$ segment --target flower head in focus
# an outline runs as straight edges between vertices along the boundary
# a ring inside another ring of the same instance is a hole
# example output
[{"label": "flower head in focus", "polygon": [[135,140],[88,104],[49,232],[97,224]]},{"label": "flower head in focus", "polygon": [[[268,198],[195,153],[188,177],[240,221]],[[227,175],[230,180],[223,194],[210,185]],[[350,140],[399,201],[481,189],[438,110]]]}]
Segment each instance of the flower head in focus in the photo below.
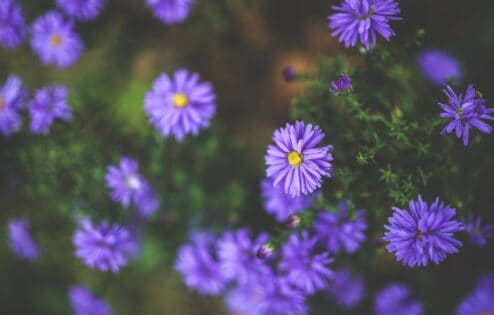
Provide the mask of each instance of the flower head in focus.
[{"label": "flower head in focus", "polygon": [[346,74],[342,74],[341,76],[331,82],[331,86],[329,90],[333,95],[338,95],[348,93],[352,88],[352,83],[350,77]]}]

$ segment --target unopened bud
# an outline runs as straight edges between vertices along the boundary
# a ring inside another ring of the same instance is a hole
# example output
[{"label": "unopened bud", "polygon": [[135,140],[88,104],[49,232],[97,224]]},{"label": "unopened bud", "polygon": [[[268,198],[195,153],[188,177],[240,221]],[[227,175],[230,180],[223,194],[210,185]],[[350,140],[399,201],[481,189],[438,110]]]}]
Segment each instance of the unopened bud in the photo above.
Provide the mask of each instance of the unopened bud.
[{"label": "unopened bud", "polygon": [[300,224],[301,220],[299,216],[291,214],[286,220],[285,223],[285,227],[290,229],[294,229],[298,227]]},{"label": "unopened bud", "polygon": [[295,80],[297,75],[295,68],[294,68],[290,66],[285,68],[284,68],[282,72],[282,75],[286,82],[291,82]]},{"label": "unopened bud", "polygon": [[273,244],[269,243],[264,243],[257,251],[256,256],[260,259],[264,259],[271,256],[273,253],[275,248]]}]

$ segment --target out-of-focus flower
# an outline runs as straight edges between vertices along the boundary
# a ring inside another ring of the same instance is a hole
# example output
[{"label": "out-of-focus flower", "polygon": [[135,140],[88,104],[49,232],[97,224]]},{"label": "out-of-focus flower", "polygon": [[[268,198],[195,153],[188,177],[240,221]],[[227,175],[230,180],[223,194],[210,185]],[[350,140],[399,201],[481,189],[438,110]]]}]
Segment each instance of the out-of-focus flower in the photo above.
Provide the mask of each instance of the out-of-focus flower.
[{"label": "out-of-focus flower", "polygon": [[425,77],[431,82],[437,85],[443,85],[450,81],[454,82],[460,80],[462,76],[461,66],[457,60],[446,52],[436,49],[429,49],[424,51],[419,55],[418,62],[420,68]]},{"label": "out-of-focus flower", "polygon": [[146,0],[147,5],[153,10],[154,16],[162,21],[167,24],[176,24],[185,21],[189,14],[195,1],[196,0]]},{"label": "out-of-focus flower", "polygon": [[24,15],[20,6],[15,0],[2,0],[0,3],[0,45],[8,49],[12,49],[15,48],[21,44],[25,37],[27,32],[27,27],[24,19]]},{"label": "out-of-focus flower", "polygon": [[287,66],[289,67],[285,67],[282,71],[282,76],[286,82],[291,82],[295,80],[297,76],[297,72],[295,68],[291,66]]},{"label": "out-of-focus flower", "polygon": [[6,137],[8,137],[19,130],[21,126],[21,118],[19,111],[22,107],[25,94],[21,81],[17,76],[10,75],[4,85],[0,85],[0,132]]},{"label": "out-of-focus flower", "polygon": [[467,219],[463,219],[464,226],[464,230],[467,234],[471,243],[476,246],[483,247],[487,244],[487,240],[494,238],[494,225],[482,225],[482,217],[476,217],[472,214],[470,214]]},{"label": "out-of-focus flower", "polygon": [[382,290],[376,295],[375,302],[375,314],[378,315],[418,315],[422,314],[422,307],[419,301],[413,298],[410,288],[401,284],[391,284]]},{"label": "out-of-focus flower", "polygon": [[338,305],[344,308],[350,309],[354,307],[361,302],[365,294],[365,285],[360,275],[352,275],[352,272],[348,269],[338,269],[340,270],[335,270],[328,289],[329,295],[331,299],[335,300]]},{"label": "out-of-focus flower", "polygon": [[100,13],[104,7],[106,0],[57,0],[56,2],[58,7],[62,9],[69,17],[79,20],[92,20],[96,18]]},{"label": "out-of-focus flower", "polygon": [[487,315],[494,314],[494,275],[488,275],[480,279],[476,287],[472,293],[463,299],[458,307],[456,315]]},{"label": "out-of-focus flower", "polygon": [[346,74],[344,74],[339,77],[331,82],[331,86],[329,90],[333,95],[337,95],[344,94],[350,91],[352,87],[352,83],[350,77]]},{"label": "out-of-focus flower", "polygon": [[77,285],[79,286],[72,286],[69,290],[68,296],[72,309],[73,315],[111,315],[112,312],[108,304],[104,301],[96,297],[90,290],[83,286]]},{"label": "out-of-focus flower", "polygon": [[10,219],[8,223],[8,233],[10,244],[11,249],[14,254],[19,257],[31,261],[35,261],[40,257],[40,252],[38,246],[33,239],[30,232],[30,224],[28,220],[24,219]]}]

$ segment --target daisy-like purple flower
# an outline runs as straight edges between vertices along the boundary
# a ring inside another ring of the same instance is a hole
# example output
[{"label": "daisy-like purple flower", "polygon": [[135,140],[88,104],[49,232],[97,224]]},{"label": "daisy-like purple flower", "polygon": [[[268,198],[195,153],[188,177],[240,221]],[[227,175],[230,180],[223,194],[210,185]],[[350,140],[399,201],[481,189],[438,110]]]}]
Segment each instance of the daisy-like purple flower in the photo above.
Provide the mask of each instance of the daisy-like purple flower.
[{"label": "daisy-like purple flower", "polygon": [[441,131],[442,136],[455,130],[457,138],[463,137],[463,142],[466,147],[469,141],[469,131],[471,127],[475,127],[480,131],[487,134],[491,133],[493,129],[490,125],[483,121],[483,119],[490,120],[494,120],[494,117],[489,114],[494,113],[494,109],[485,107],[485,99],[476,96],[476,91],[471,84],[468,86],[465,96],[461,94],[457,95],[449,85],[448,85],[444,91],[449,100],[449,104],[438,103],[443,110],[439,117],[451,120]]},{"label": "daisy-like purple flower", "polygon": [[105,5],[106,0],[57,0],[56,2],[58,7],[63,10],[66,15],[72,18],[79,20],[84,20],[86,21],[95,19],[100,13],[103,9]]},{"label": "daisy-like purple flower", "polygon": [[469,295],[463,299],[458,307],[456,315],[490,315],[494,314],[494,276],[490,275],[486,276],[480,280],[472,294]]},{"label": "daisy-like purple flower", "polygon": [[24,219],[10,219],[8,223],[8,233],[10,244],[11,249],[14,254],[18,257],[23,258],[29,261],[35,261],[40,257],[40,252],[38,246],[33,239],[30,232],[30,224],[28,220]]},{"label": "daisy-like purple flower", "polygon": [[382,290],[376,295],[375,302],[375,314],[378,315],[418,315],[422,314],[422,307],[419,301],[414,298],[409,287],[401,284],[391,284]]},{"label": "daisy-like purple flower", "polygon": [[172,79],[167,74],[163,74],[157,78],[151,91],[147,93],[144,107],[149,117],[150,122],[165,137],[172,135],[179,141],[183,140],[187,134],[197,135],[200,129],[208,127],[213,116],[216,110],[215,96],[211,83],[207,82],[200,82],[198,73],[190,74],[186,69],[176,71]]},{"label": "daisy-like purple flower", "polygon": [[162,21],[167,24],[176,24],[184,21],[188,16],[195,1],[196,0],[146,0],[147,5],[153,10],[154,16]]},{"label": "daisy-like purple flower", "polygon": [[326,245],[328,250],[332,253],[339,253],[343,251],[349,254],[353,254],[360,248],[361,244],[366,238],[365,233],[367,226],[365,216],[366,210],[357,210],[352,214],[349,210],[349,201],[345,202],[340,202],[338,208],[337,212],[320,211],[314,224],[314,229],[318,238]]},{"label": "daisy-like purple flower", "polygon": [[400,12],[399,6],[397,2],[393,0],[343,0],[340,6],[332,6],[336,12],[328,17],[329,23],[329,27],[332,31],[331,35],[337,37],[342,44],[343,42],[346,48],[356,46],[358,41],[368,50],[376,44],[377,34],[388,40],[396,34],[389,25],[389,21],[402,20],[397,16]]},{"label": "daisy-like purple flower", "polygon": [[29,111],[31,119],[31,123],[30,128],[33,133],[40,133],[45,135],[49,134],[49,130],[55,119],[58,119],[68,121],[72,119],[72,110],[67,101],[68,90],[65,86],[57,85],[46,87],[36,91],[34,98],[29,105]]},{"label": "daisy-like purple flower", "polygon": [[460,64],[454,57],[443,51],[436,49],[428,49],[421,53],[418,58],[418,63],[421,70],[427,80],[437,85],[443,85],[450,81],[457,81],[461,79],[462,73]]},{"label": "daisy-like purple flower", "polygon": [[467,234],[471,243],[475,246],[480,247],[484,247],[487,243],[487,239],[494,239],[494,225],[482,225],[482,217],[476,217],[472,214],[470,214],[467,219],[462,219],[464,226],[464,230]]},{"label": "daisy-like purple flower", "polygon": [[387,248],[389,252],[395,253],[397,260],[410,267],[421,266],[425,266],[432,262],[438,264],[445,259],[448,254],[458,253],[458,248],[462,246],[461,242],[454,238],[454,233],[464,230],[462,224],[454,218],[456,214],[456,210],[450,206],[446,205],[437,198],[432,204],[428,205],[419,194],[418,201],[411,200],[409,203],[409,210],[393,207],[394,214],[389,218],[389,225],[385,225],[386,232],[383,239],[388,242]]},{"label": "daisy-like purple flower", "polygon": [[138,254],[138,243],[134,234],[126,227],[116,224],[111,224],[105,221],[95,226],[87,219],[80,220],[80,225],[73,238],[73,242],[76,250],[74,255],[82,260],[88,267],[104,272],[111,271],[116,274],[120,269],[128,264],[130,259]]},{"label": "daisy-like purple flower", "polygon": [[66,20],[59,12],[51,11],[36,19],[32,27],[31,47],[39,56],[43,64],[48,65],[55,65],[61,68],[67,68],[76,62],[79,58],[83,50],[83,44],[78,34],[74,32],[73,22]]},{"label": "daisy-like purple flower", "polygon": [[139,165],[137,161],[128,157],[122,157],[120,161],[119,167],[111,165],[107,168],[106,178],[105,176],[107,186],[112,190],[111,197],[114,201],[121,203],[123,206],[127,207],[132,203],[137,207],[139,214],[143,217],[148,217],[156,212],[159,206],[159,202],[153,189],[149,183],[139,174]]},{"label": "daisy-like purple flower", "polygon": [[350,77],[346,74],[344,74],[339,77],[331,82],[331,86],[329,90],[333,95],[337,95],[344,94],[351,90],[352,86],[352,83]]},{"label": "daisy-like purple flower", "polygon": [[79,286],[72,286],[69,290],[68,296],[72,309],[73,315],[111,315],[112,312],[108,304],[104,301],[96,297],[90,290],[83,286],[77,285]]},{"label": "daisy-like purple flower", "polygon": [[275,216],[276,220],[283,223],[291,214],[297,213],[311,206],[313,199],[311,196],[304,196],[292,197],[286,194],[282,186],[273,186],[273,179],[264,179],[261,183],[262,196],[264,200],[263,204],[266,211],[268,213]]},{"label": "daisy-like purple flower", "polygon": [[317,291],[328,287],[328,281],[332,276],[333,272],[327,266],[334,261],[329,256],[328,252],[322,252],[317,250],[317,238],[308,236],[307,231],[303,231],[301,235],[291,234],[286,242],[283,246],[282,253],[282,258],[279,265],[280,270],[284,272],[289,283],[300,289],[307,294],[312,294]]},{"label": "daisy-like purple flower", "polygon": [[[227,293],[225,297],[225,301],[226,307],[230,314],[253,315],[266,315],[262,310],[260,306],[257,297],[256,286],[250,285],[246,286],[239,286],[234,288]],[[259,290],[263,290],[260,287]]]},{"label": "daisy-like purple flower", "polygon": [[267,167],[266,173],[268,178],[272,179],[274,187],[280,185],[284,188],[285,193],[293,197],[297,197],[302,194],[306,195],[311,193],[321,187],[323,176],[331,178],[332,164],[330,163],[333,159],[331,152],[333,148],[331,145],[316,147],[325,135],[318,126],[297,121],[294,125],[287,123],[285,127],[275,130],[273,137],[274,145],[269,145],[265,159]]},{"label": "daisy-like purple flower", "polygon": [[14,0],[2,0],[0,3],[0,45],[8,49],[13,49],[20,45],[26,36],[27,30],[22,10],[19,4]]},{"label": "daisy-like purple flower", "polygon": [[7,137],[19,130],[21,126],[21,118],[19,111],[22,107],[25,94],[21,81],[17,76],[10,75],[4,85],[0,85],[0,133]]},{"label": "daisy-like purple flower", "polygon": [[190,288],[195,290],[201,294],[208,295],[217,295],[221,293],[225,287],[227,281],[221,271],[220,263],[216,258],[216,245],[217,239],[212,233],[206,232],[198,232],[192,236],[191,241],[187,244],[183,245],[178,251],[175,264],[175,268],[181,275],[186,285]]},{"label": "daisy-like purple flower", "polygon": [[338,269],[340,270],[335,270],[328,290],[330,298],[336,301],[337,304],[343,308],[350,309],[354,307],[361,302],[365,294],[365,285],[360,275],[352,275],[352,272],[348,269]]}]

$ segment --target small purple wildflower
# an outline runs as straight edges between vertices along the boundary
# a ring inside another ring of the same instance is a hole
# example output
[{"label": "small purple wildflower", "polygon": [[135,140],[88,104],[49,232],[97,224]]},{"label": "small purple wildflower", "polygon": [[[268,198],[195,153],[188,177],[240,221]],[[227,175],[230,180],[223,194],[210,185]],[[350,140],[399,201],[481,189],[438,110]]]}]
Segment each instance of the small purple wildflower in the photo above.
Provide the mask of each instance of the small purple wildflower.
[{"label": "small purple wildflower", "polygon": [[146,0],[147,5],[153,10],[154,16],[162,21],[166,24],[176,24],[184,21],[188,16],[195,1],[196,0]]},{"label": "small purple wildflower", "polygon": [[444,111],[440,114],[440,118],[444,118],[452,120],[440,131],[442,136],[455,130],[457,138],[463,137],[463,142],[466,147],[469,141],[469,131],[471,127],[475,127],[480,131],[489,135],[492,132],[493,128],[481,119],[494,120],[494,117],[489,114],[494,113],[494,109],[485,107],[485,99],[476,96],[476,92],[472,85],[468,85],[466,93],[464,98],[461,94],[457,95],[449,85],[448,85],[444,91],[449,100],[449,104],[438,103]]},{"label": "small purple wildflower", "polygon": [[261,314],[278,315],[302,315],[307,314],[308,310],[306,302],[306,295],[299,290],[295,289],[283,278],[276,275],[268,275],[258,281],[254,291],[257,296],[257,305],[263,313]]},{"label": "small purple wildflower", "polygon": [[476,287],[472,293],[463,299],[458,307],[456,315],[490,315],[494,314],[494,276],[489,275],[482,278],[478,283]]},{"label": "small purple wildflower", "polygon": [[463,227],[461,223],[455,220],[456,210],[449,205],[445,205],[438,198],[429,206],[419,194],[418,200],[409,202],[409,211],[394,207],[393,209],[394,213],[389,219],[389,225],[385,225],[386,232],[383,239],[388,242],[387,248],[389,252],[395,253],[397,260],[411,267],[428,265],[430,261],[438,264],[446,258],[447,254],[458,253],[458,247],[462,246],[461,242],[454,238],[454,233],[462,231]]},{"label": "small purple wildflower", "polygon": [[285,67],[282,71],[282,76],[286,82],[290,82],[295,81],[295,80],[297,76],[297,72],[295,68],[291,66],[287,66],[289,67]]},{"label": "small purple wildflower", "polygon": [[0,133],[7,137],[8,137],[19,130],[21,126],[21,118],[19,111],[22,107],[25,94],[21,81],[17,76],[10,75],[4,85],[0,85]]},{"label": "small purple wildflower", "polygon": [[14,0],[2,0],[0,3],[0,45],[8,49],[13,49],[20,45],[26,36],[27,31],[27,27],[25,23],[24,16],[22,9],[18,3]]},{"label": "small purple wildflower", "polygon": [[29,261],[35,261],[39,258],[40,254],[39,248],[33,239],[30,233],[30,224],[28,220],[24,219],[10,219],[8,223],[8,233],[10,244],[11,249],[14,254],[18,257],[23,258]]},{"label": "small purple wildflower", "polygon": [[105,221],[95,226],[87,219],[79,221],[80,225],[74,235],[73,242],[76,250],[74,255],[82,260],[90,268],[104,272],[110,271],[117,273],[123,267],[129,263],[129,259],[137,255],[138,249],[138,244],[135,235],[126,227],[115,224],[110,224]]},{"label": "small purple wildflower", "polygon": [[216,238],[212,233],[206,232],[198,232],[192,236],[191,241],[187,244],[183,245],[178,251],[175,265],[175,269],[181,274],[184,281],[188,287],[195,290],[201,294],[206,295],[217,295],[221,293],[225,287],[227,281],[221,271],[220,263],[216,258]]},{"label": "small purple wildflower", "polygon": [[388,40],[396,34],[390,27],[389,22],[395,20],[402,20],[397,16],[400,12],[399,6],[397,2],[393,0],[344,0],[340,6],[332,6],[336,12],[328,17],[329,23],[329,27],[332,31],[331,36],[338,36],[339,42],[344,43],[345,48],[356,46],[358,40],[368,50],[376,44],[377,34],[381,35],[384,39]]},{"label": "small purple wildflower", "polygon": [[73,22],[66,20],[59,12],[51,11],[36,19],[34,23],[32,29],[31,47],[39,56],[43,64],[48,65],[55,65],[61,68],[67,68],[76,62],[79,58],[83,50],[83,44],[78,34],[74,32],[73,26]]},{"label": "small purple wildflower", "polygon": [[291,214],[298,213],[308,208],[312,205],[313,199],[311,196],[307,196],[301,195],[297,197],[292,197],[286,194],[282,186],[273,186],[273,179],[264,179],[261,183],[262,196],[264,201],[263,204],[267,213],[274,215],[277,221],[282,222],[286,220]]},{"label": "small purple wildflower", "polygon": [[69,291],[68,295],[72,310],[73,315],[111,315],[112,312],[108,304],[104,301],[96,297],[90,290],[83,286],[77,285],[79,286],[72,286]]},{"label": "small purple wildflower", "polygon": [[56,0],[57,6],[64,11],[65,14],[70,17],[78,20],[82,20],[86,21],[95,19],[100,13],[103,9],[105,5],[106,0]]},{"label": "small purple wildflower", "polygon": [[328,280],[332,277],[333,273],[327,266],[334,261],[327,252],[318,252],[316,247],[318,240],[314,237],[310,237],[306,231],[303,231],[301,235],[291,234],[282,249],[282,258],[279,264],[280,271],[284,271],[287,281],[291,284],[300,289],[305,293],[310,295],[317,291],[328,287]]},{"label": "small purple wildflower", "polygon": [[265,159],[267,167],[266,173],[268,178],[272,179],[275,187],[280,183],[284,189],[285,193],[293,197],[297,197],[302,194],[307,195],[321,187],[323,176],[331,178],[332,165],[330,163],[333,159],[331,152],[333,148],[331,145],[320,147],[316,147],[325,135],[318,126],[297,121],[294,125],[287,123],[285,127],[274,131],[273,137],[274,145],[269,145]]},{"label": "small purple wildflower", "polygon": [[467,219],[463,219],[464,229],[468,236],[470,241],[473,245],[478,247],[482,247],[486,246],[488,239],[494,239],[494,225],[482,225],[482,217],[476,217],[472,214],[470,214]]},{"label": "small purple wildflower", "polygon": [[[239,286],[234,288],[227,293],[225,297],[225,301],[226,307],[230,314],[249,315],[266,315],[259,306],[259,302],[257,297],[256,286],[250,285],[246,286]],[[263,288],[259,288],[260,291]]]},{"label": "small purple wildflower", "polygon": [[112,200],[120,203],[127,208],[132,203],[137,207],[139,214],[143,217],[148,217],[156,212],[159,206],[159,202],[153,189],[149,183],[139,174],[139,165],[137,161],[128,157],[122,157],[120,161],[119,167],[111,165],[107,167],[107,172],[105,177],[107,186],[112,190],[111,195]]},{"label": "small purple wildflower", "polygon": [[365,294],[365,285],[360,275],[352,275],[352,272],[348,269],[340,269],[334,271],[334,274],[328,290],[330,298],[336,301],[337,304],[342,307],[347,309],[351,309],[361,302]]},{"label": "small purple wildflower", "polygon": [[167,74],[163,74],[156,79],[152,91],[148,92],[146,96],[144,108],[148,115],[150,123],[154,125],[161,133],[165,137],[172,135],[179,141],[183,140],[187,134],[198,135],[200,128],[208,128],[216,110],[215,96],[211,83],[207,82],[200,82],[198,73],[190,74],[186,69],[182,69],[175,72],[174,77],[170,78]]},{"label": "small purple wildflower", "polygon": [[375,314],[378,315],[418,315],[422,314],[422,306],[412,295],[410,288],[401,284],[390,284],[376,295],[375,302]]},{"label": "small purple wildflower", "polygon": [[457,60],[447,53],[443,51],[435,49],[428,49],[421,53],[418,58],[418,63],[420,68],[426,79],[435,84],[441,86],[445,84],[449,81],[453,81],[454,82],[460,80],[462,76],[461,66]]},{"label": "small purple wildflower", "polygon": [[344,94],[350,91],[352,87],[352,83],[350,77],[346,74],[342,74],[341,76],[331,82],[331,86],[329,90],[333,95],[337,95]]},{"label": "small purple wildflower", "polygon": [[49,134],[49,130],[55,119],[59,119],[67,121],[72,120],[72,110],[67,101],[67,96],[68,92],[66,86],[56,85],[46,87],[36,91],[34,98],[29,105],[29,111],[31,118],[31,123],[30,128],[33,133],[40,133],[45,135]]},{"label": "small purple wildflower", "polygon": [[353,254],[360,248],[361,244],[366,238],[365,233],[367,226],[365,216],[366,210],[356,210],[352,216],[349,210],[349,201],[346,202],[340,202],[338,208],[338,212],[321,211],[314,223],[314,229],[317,236],[330,252],[335,254],[344,251],[349,254]]}]

